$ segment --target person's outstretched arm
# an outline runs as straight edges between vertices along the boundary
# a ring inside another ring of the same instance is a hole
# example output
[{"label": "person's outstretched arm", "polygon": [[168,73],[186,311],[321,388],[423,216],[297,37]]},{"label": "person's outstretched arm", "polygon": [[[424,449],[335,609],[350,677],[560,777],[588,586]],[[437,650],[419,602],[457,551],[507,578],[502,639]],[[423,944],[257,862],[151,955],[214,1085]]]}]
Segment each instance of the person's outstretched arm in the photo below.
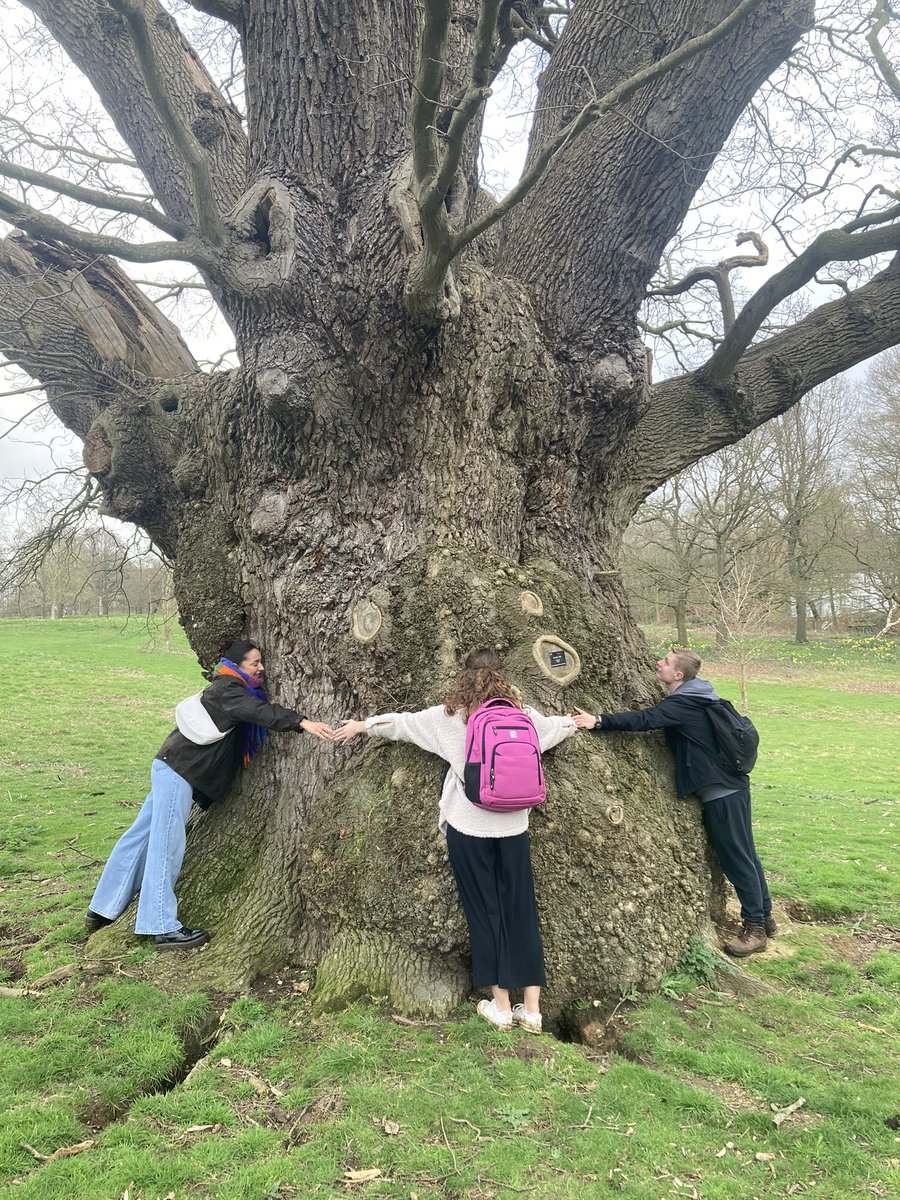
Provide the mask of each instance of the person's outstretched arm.
[{"label": "person's outstretched arm", "polygon": [[334,731],[328,723],[314,721],[301,714],[270,701],[265,701],[249,693],[243,685],[236,680],[234,684],[218,689],[214,699],[210,701],[230,719],[236,722],[245,722],[260,725],[272,730],[285,732],[299,729],[323,740],[331,740]]},{"label": "person's outstretched arm", "polygon": [[677,726],[682,723],[678,704],[672,703],[668,697],[659,704],[642,710],[631,710],[615,713],[591,714],[579,708],[574,709],[573,722],[578,729],[596,732],[607,731],[646,732]]},{"label": "person's outstretched arm", "polygon": [[529,707],[526,711],[533,721],[542,753],[546,752],[575,733],[576,725],[572,717],[566,716],[545,715]]},{"label": "person's outstretched arm", "polygon": [[346,742],[358,734],[364,733],[389,740],[408,742],[446,759],[441,736],[445,731],[449,720],[441,705],[416,712],[376,714],[363,720],[344,720],[332,739],[339,742]]}]

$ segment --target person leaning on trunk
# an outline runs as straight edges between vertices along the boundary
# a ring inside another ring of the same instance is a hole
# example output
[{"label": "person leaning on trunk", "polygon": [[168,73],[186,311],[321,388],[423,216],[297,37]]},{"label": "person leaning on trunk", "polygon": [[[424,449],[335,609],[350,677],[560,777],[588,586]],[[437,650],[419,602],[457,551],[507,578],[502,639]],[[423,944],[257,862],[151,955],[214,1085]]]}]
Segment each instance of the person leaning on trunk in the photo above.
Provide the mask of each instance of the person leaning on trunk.
[{"label": "person leaning on trunk", "polygon": [[751,799],[748,775],[730,774],[718,761],[713,731],[703,708],[720,699],[710,683],[697,677],[702,660],[690,650],[673,649],[657,662],[657,677],[667,686],[669,694],[659,704],[643,710],[593,715],[576,707],[573,718],[577,728],[597,733],[610,731],[645,732],[662,729],[676,762],[676,781],[679,797],[694,793],[701,799],[703,823],[724,875],[733,885],[741,905],[742,929],[736,938],[724,944],[725,952],[738,957],[766,950],[768,937],[777,932],[764,871],[755,849],[751,821]]},{"label": "person leaning on trunk", "polygon": [[240,767],[248,767],[259,748],[267,741],[268,731],[287,732],[302,730],[326,741],[331,739],[331,725],[313,721],[294,711],[269,701],[263,685],[263,663],[259,648],[252,641],[225,641],[213,681],[199,695],[189,698],[175,709],[178,727],[169,735],[154,759],[151,770],[151,788],[132,826],[119,838],[106,863],[88,909],[85,925],[90,934],[116,920],[139,891],[140,895],[134,932],[153,937],[156,949],[191,949],[206,943],[211,935],[203,928],[186,928],[178,922],[174,887],[181,868],[186,842],[185,826],[193,799],[202,809],[226,795]]}]

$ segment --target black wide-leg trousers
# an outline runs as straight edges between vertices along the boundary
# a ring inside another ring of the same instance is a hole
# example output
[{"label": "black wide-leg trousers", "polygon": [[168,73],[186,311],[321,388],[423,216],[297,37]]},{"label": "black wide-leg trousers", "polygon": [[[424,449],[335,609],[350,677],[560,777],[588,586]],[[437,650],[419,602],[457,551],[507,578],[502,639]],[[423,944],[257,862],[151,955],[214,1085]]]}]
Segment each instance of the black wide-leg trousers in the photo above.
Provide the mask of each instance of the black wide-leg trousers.
[{"label": "black wide-leg trousers", "polygon": [[703,822],[723,873],[733,885],[741,905],[741,920],[760,926],[773,909],[763,868],[755,849],[751,819],[751,800],[749,787],[735,792],[702,805]]},{"label": "black wide-leg trousers", "polygon": [[511,837],[472,837],[447,826],[448,852],[468,926],[472,951],[473,984],[481,988],[496,986],[506,989],[545,984],[544,958],[539,926],[527,832]]}]

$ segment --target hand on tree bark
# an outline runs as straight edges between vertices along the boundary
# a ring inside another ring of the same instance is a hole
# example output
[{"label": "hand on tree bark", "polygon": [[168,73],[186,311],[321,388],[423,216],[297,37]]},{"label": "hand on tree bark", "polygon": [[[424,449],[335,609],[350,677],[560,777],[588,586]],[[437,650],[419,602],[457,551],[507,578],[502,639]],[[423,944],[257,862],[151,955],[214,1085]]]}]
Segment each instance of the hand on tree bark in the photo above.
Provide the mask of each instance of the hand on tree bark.
[{"label": "hand on tree bark", "polygon": [[597,725],[597,717],[581,709],[576,707],[571,715],[576,727],[580,730],[591,730]]}]

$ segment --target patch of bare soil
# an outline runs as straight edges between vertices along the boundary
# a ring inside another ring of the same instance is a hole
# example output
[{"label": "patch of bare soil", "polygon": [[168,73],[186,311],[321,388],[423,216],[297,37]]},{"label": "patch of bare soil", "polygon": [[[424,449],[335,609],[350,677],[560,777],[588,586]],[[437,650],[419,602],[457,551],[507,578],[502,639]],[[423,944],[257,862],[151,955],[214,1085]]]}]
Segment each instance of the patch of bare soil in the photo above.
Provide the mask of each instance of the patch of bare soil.
[{"label": "patch of bare soil", "polygon": [[273,1004],[289,1000],[293,1001],[304,1000],[313,986],[314,972],[312,968],[297,964],[289,964],[272,973],[259,978],[251,985],[250,992],[254,997],[268,1004]]}]

